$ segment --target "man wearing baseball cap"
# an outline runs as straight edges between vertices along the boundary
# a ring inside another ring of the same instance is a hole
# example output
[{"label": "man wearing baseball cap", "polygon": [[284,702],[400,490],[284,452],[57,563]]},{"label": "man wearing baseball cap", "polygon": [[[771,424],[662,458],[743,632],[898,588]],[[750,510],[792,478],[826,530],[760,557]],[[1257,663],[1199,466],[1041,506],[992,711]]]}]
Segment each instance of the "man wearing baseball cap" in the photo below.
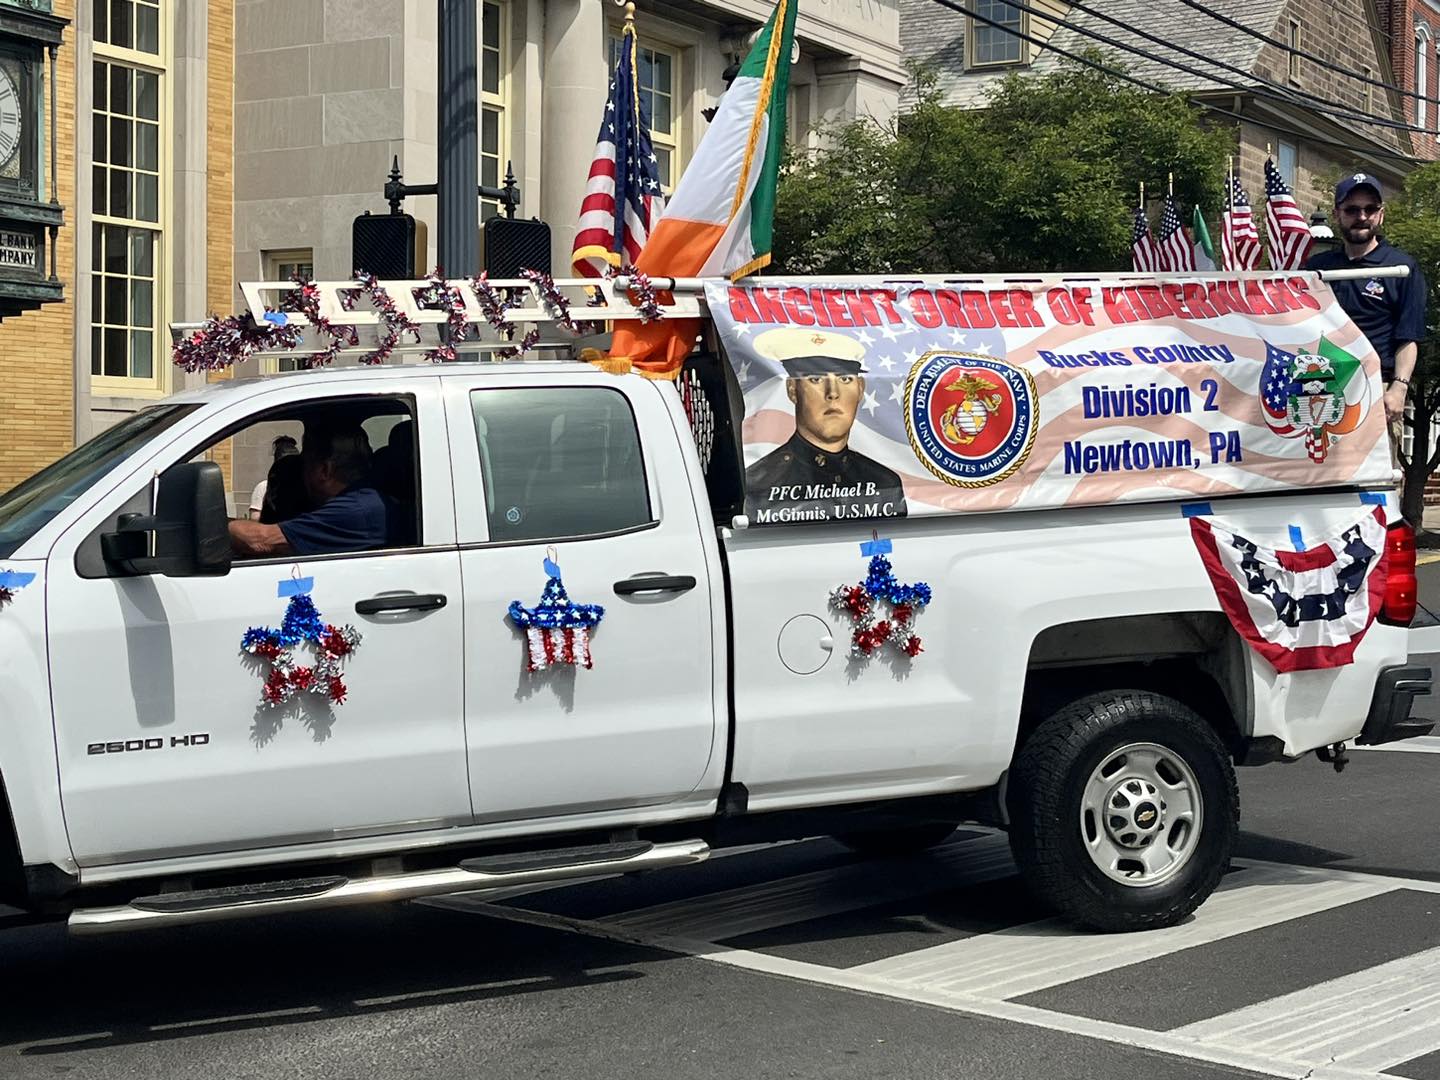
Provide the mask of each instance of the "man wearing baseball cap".
[{"label": "man wearing baseball cap", "polygon": [[1358,171],[1342,179],[1335,189],[1335,208],[1343,249],[1316,254],[1306,263],[1306,270],[1364,269],[1403,265],[1411,268],[1407,278],[1364,277],[1329,282],[1341,306],[1363,332],[1379,354],[1385,387],[1384,406],[1394,436],[1402,419],[1411,378],[1418,355],[1418,342],[1425,337],[1426,282],[1415,260],[1378,235],[1384,220],[1383,190],[1376,176]]},{"label": "man wearing baseball cap", "polygon": [[788,516],[760,520],[825,520],[858,517],[904,516],[907,511],[901,479],[894,471],[849,447],[849,437],[865,392],[862,342],[843,334],[817,329],[780,328],[758,335],[752,348],[760,356],[779,363],[786,376],[786,393],[794,407],[796,431],[790,439],[746,469],[747,512],[754,516],[782,512]]}]

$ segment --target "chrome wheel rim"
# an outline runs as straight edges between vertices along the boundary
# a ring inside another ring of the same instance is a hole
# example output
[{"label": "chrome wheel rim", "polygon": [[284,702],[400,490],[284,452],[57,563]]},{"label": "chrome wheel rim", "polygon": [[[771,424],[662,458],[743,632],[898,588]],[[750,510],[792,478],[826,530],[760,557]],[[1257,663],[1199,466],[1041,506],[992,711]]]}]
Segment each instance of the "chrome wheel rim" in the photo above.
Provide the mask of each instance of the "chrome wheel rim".
[{"label": "chrome wheel rim", "polygon": [[1130,743],[1108,753],[1091,773],[1082,793],[1079,824],[1082,842],[1095,866],[1110,879],[1129,887],[1150,887],[1175,877],[1194,855],[1203,823],[1203,798],[1193,770],[1175,751],[1153,742]]}]

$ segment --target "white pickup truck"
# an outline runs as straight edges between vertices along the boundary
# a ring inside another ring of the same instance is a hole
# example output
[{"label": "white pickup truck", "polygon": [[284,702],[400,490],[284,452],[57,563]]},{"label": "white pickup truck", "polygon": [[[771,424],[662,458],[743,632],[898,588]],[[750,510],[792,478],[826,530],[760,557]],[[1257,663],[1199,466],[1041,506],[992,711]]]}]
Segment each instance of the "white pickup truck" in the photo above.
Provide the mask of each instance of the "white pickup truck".
[{"label": "white pickup truck", "polygon": [[[0,903],[83,933],[431,895],[696,863],[718,846],[829,833],[868,855],[913,852],[939,842],[962,820],[1008,828],[1019,869],[1043,899],[1079,924],[1111,931],[1171,925],[1197,908],[1225,873],[1240,820],[1235,768],[1423,734],[1430,725],[1409,715],[1431,675],[1406,661],[1415,594],[1413,539],[1391,490],[1359,501],[1354,483],[1212,496],[1207,511],[1244,535],[1330,537],[1369,507],[1388,523],[1375,619],[1347,665],[1282,673],[1243,642],[1222,609],[1175,499],[926,516],[912,499],[909,517],[757,527],[745,518],[736,376],[709,327],[681,387],[569,360],[358,366],[216,382],[138,411],[0,498],[0,568],[13,590],[0,618]],[[306,439],[337,422],[360,427],[373,450],[374,483],[407,523],[405,538],[368,550],[242,558],[232,554],[227,517],[246,514],[235,471],[278,433]],[[300,591],[326,621],[358,632],[343,660],[344,700],[303,692],[264,699],[266,657],[240,648],[264,635]],[[897,575],[929,583],[933,602],[911,621],[924,642],[920,655],[848,653],[852,626],[833,594],[866,573],[858,545],[889,540]],[[550,561],[575,605],[604,605],[589,641],[592,663],[538,665],[508,607],[536,605]],[[699,453],[684,399],[709,394]]]}]

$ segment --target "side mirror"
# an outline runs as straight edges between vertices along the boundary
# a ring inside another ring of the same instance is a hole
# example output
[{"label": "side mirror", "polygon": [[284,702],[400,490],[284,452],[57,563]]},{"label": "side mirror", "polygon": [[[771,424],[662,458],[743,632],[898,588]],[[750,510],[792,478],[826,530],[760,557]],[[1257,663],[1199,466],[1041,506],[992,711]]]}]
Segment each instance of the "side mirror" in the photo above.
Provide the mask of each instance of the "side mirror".
[{"label": "side mirror", "polygon": [[115,531],[101,535],[101,547],[106,563],[133,574],[157,573],[173,577],[227,574],[230,567],[231,553],[223,475],[219,466],[211,461],[177,464],[160,475],[154,515],[124,515]]}]

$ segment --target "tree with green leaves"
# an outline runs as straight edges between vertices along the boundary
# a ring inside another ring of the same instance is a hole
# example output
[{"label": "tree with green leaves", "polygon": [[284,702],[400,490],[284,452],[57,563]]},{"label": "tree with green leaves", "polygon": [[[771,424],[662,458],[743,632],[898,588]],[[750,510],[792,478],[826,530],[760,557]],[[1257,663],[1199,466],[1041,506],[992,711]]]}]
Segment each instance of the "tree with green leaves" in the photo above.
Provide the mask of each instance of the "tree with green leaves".
[{"label": "tree with green leaves", "polygon": [[1387,200],[1385,222],[1381,231],[1388,240],[1414,257],[1427,278],[1427,339],[1421,343],[1411,385],[1414,416],[1406,421],[1413,433],[1413,452],[1400,455],[1405,478],[1401,512],[1416,527],[1422,521],[1424,488],[1428,478],[1440,465],[1440,446],[1432,451],[1430,445],[1440,407],[1440,163],[1432,163],[1417,169],[1407,177],[1402,192]]},{"label": "tree with green leaves", "polygon": [[1214,209],[1222,206],[1226,157],[1234,151],[1234,132],[1201,123],[1201,111],[1180,96],[1151,94],[1096,70],[1074,64],[1044,76],[1013,74],[999,81],[984,110],[944,106],[932,75],[918,72],[916,101],[888,125],[865,118],[829,131],[821,149],[793,152],[780,185],[775,224],[777,270],[794,273],[1026,272],[1129,269],[1131,216],[1142,180],[1150,194],[1163,196],[1167,176],[1173,173],[1177,198]]}]

